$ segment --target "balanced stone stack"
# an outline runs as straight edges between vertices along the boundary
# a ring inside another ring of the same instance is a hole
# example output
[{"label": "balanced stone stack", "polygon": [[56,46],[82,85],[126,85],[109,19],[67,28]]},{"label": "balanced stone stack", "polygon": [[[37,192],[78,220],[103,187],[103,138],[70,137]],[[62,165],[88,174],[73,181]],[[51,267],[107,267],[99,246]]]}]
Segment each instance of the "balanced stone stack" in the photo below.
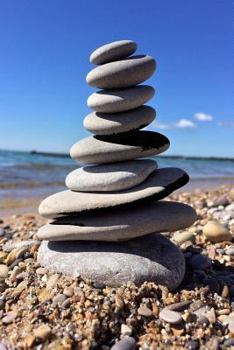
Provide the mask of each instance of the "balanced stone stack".
[{"label": "balanced stone stack", "polygon": [[182,253],[170,240],[160,233],[177,231],[189,226],[197,219],[193,209],[185,204],[161,200],[174,191],[187,183],[189,178],[183,170],[176,168],[158,168],[157,162],[152,159],[138,159],[154,156],[168,149],[170,141],[163,135],[156,132],[140,130],[155,120],[155,109],[144,104],[152,98],[155,92],[152,86],[138,85],[151,77],[156,68],[156,61],[149,55],[133,55],[137,47],[135,41],[123,40],[104,45],[93,52],[89,60],[98,66],[87,75],[87,81],[89,85],[102,89],[92,94],[88,99],[88,106],[94,110],[84,120],[84,127],[95,135],[83,139],[72,146],[70,154],[73,159],[88,164],[71,172],[66,179],[68,190],[57,193],[47,198],[40,204],[39,211],[42,216],[52,219],[49,223],[39,229],[38,237],[44,240],[39,250],[38,261],[51,270],[85,278],[102,285],[118,286],[129,281],[138,284],[148,280],[175,289],[183,279],[185,266]]}]

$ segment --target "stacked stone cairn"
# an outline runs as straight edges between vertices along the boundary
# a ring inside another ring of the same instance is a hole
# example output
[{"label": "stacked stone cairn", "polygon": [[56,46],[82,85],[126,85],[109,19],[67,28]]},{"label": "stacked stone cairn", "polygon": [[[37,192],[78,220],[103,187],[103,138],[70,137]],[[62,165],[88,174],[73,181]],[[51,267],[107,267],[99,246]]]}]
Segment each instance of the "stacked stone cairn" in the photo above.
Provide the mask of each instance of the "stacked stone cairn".
[{"label": "stacked stone cairn", "polygon": [[184,276],[185,266],[183,254],[163,233],[181,230],[191,225],[196,219],[196,214],[192,208],[182,203],[162,200],[175,190],[186,184],[189,178],[185,171],[177,168],[158,168],[156,160],[144,158],[154,156],[169,149],[169,139],[160,133],[141,129],[153,122],[156,114],[153,108],[144,104],[154,96],[155,91],[153,87],[139,84],[150,78],[156,69],[156,61],[149,55],[133,55],[137,48],[136,42],[124,40],[104,45],[93,52],[90,57],[90,61],[98,66],[89,72],[86,79],[88,84],[100,89],[88,98],[88,106],[94,111],[84,118],[84,127],[95,135],[83,139],[72,146],[70,154],[73,159],[83,162],[85,166],[69,173],[66,179],[67,190],[51,195],[40,203],[39,214],[50,219],[49,223],[39,229],[38,237],[43,240],[38,253],[38,260],[40,264],[54,271],[90,280],[99,285],[117,286],[129,282],[139,284],[145,281],[151,281],[174,289],[180,284]]}]

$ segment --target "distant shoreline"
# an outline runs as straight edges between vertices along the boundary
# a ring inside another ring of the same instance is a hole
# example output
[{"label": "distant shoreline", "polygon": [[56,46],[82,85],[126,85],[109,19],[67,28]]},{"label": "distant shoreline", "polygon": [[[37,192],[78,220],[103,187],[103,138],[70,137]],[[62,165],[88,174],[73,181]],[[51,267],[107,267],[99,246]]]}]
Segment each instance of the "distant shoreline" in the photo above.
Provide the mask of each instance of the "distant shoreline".
[{"label": "distant shoreline", "polygon": [[[203,160],[208,161],[206,160],[217,161],[234,161],[234,157],[208,156],[202,156],[172,155],[157,155],[157,157],[167,159],[184,159],[199,160]],[[49,157],[67,158],[71,158],[70,157],[69,153],[57,152],[38,151],[36,150],[27,151],[19,150],[14,150],[0,149],[0,152],[7,152],[22,153],[34,155]]]},{"label": "distant shoreline", "polygon": [[[215,160],[222,161],[234,161],[234,157],[208,157],[192,156],[174,155],[158,155],[158,157],[163,158],[178,159],[182,159],[201,160],[211,160],[217,161]],[[67,153],[64,153],[48,152],[32,150],[33,151],[26,152],[24,153],[29,153],[33,155],[48,156],[57,157],[68,158],[71,156]]]}]

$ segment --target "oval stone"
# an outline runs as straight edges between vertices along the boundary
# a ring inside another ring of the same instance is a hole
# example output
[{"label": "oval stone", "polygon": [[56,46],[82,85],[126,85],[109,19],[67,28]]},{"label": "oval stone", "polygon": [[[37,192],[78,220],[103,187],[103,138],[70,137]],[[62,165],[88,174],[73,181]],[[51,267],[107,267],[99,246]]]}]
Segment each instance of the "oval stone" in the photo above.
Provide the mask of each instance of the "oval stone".
[{"label": "oval stone", "polygon": [[173,202],[160,201],[149,203],[146,205],[142,204],[131,208],[121,208],[114,210],[104,211],[100,211],[94,214],[80,214],[77,216],[69,216],[64,218],[60,218],[50,224],[45,225],[40,228],[37,234],[38,238],[51,241],[80,240],[122,241],[134,238],[154,232],[171,232],[183,229],[193,224],[196,219],[196,214],[193,208],[185,204]]},{"label": "oval stone", "polygon": [[179,312],[173,311],[167,308],[163,308],[161,312],[159,314],[159,318],[171,324],[175,324],[179,323],[183,321],[181,314]]},{"label": "oval stone", "polygon": [[145,85],[141,85],[130,88],[115,90],[101,90],[96,92],[89,96],[87,103],[88,106],[97,112],[110,113],[114,113],[126,111],[139,107],[147,102],[154,96],[155,92],[154,88],[150,86]]},{"label": "oval stone", "polygon": [[169,168],[162,168],[155,171],[141,184],[130,189],[119,192],[94,193],[82,192],[76,192],[68,190],[56,193],[48,197],[42,201],[39,207],[39,212],[42,216],[50,218],[55,218],[67,215],[76,214],[83,211],[114,207],[135,202],[161,199],[169,195],[170,193],[186,184],[188,182],[189,178],[186,172],[181,169],[167,167]]},{"label": "oval stone", "polygon": [[118,41],[115,41],[104,45],[96,49],[90,56],[90,62],[94,64],[99,65],[112,61],[128,57],[129,56],[135,52],[137,48],[137,44],[134,41],[130,40],[122,40]]},{"label": "oval stone", "polygon": [[38,263],[55,272],[75,277],[80,276],[93,282],[115,287],[131,282],[139,285],[147,281],[166,286],[170,289],[174,289],[179,286],[184,276],[185,270],[185,261],[182,253],[170,240],[159,234],[152,234],[124,242],[106,242],[84,241],[62,242],[51,242],[43,241],[38,252]]},{"label": "oval stone", "polygon": [[92,163],[96,164],[109,163],[123,161],[155,155],[163,152],[169,148],[170,142],[165,136],[159,133],[150,131],[133,131],[126,133],[113,135],[97,136],[88,137],[83,139],[72,146],[70,151],[70,155],[72,158],[84,163]]},{"label": "oval stone", "polygon": [[156,62],[151,56],[145,55],[138,55],[118,61],[107,63],[101,66],[95,68],[89,72],[86,78],[86,82],[90,85],[102,89],[113,89],[124,88],[134,86],[139,84],[143,82],[152,76],[156,69]]},{"label": "oval stone", "polygon": [[140,129],[150,124],[155,118],[156,114],[155,110],[151,107],[147,106],[143,106],[129,111],[117,113],[107,113],[93,112],[86,116],[83,123],[84,127],[91,132],[97,135],[108,135],[125,132],[133,130]]},{"label": "oval stone", "polygon": [[67,187],[74,191],[85,191],[90,192],[94,191],[97,192],[112,191],[128,189],[141,183],[155,170],[157,169],[157,164],[154,160],[147,159],[143,160],[137,160],[125,162],[114,163],[102,165],[94,166],[88,166],[81,168],[75,170],[68,174],[65,181]]}]

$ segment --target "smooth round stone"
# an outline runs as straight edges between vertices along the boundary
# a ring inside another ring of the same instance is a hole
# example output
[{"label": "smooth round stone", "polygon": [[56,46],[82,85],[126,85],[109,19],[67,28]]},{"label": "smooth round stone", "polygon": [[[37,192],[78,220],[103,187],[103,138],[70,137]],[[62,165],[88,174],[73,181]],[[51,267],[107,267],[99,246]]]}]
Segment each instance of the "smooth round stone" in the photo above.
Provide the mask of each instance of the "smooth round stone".
[{"label": "smooth round stone", "polygon": [[170,193],[186,184],[189,179],[188,175],[182,169],[169,167],[167,168],[162,168],[155,171],[141,184],[130,189],[119,192],[94,193],[82,192],[76,192],[68,190],[56,193],[48,197],[42,201],[39,207],[39,212],[42,216],[50,218],[55,218],[67,215],[76,214],[83,211],[120,206],[140,201],[159,200],[169,195]]},{"label": "smooth round stone", "polygon": [[96,192],[100,192],[122,190],[128,189],[141,183],[155,170],[157,169],[157,163],[153,160],[147,159],[142,160],[136,160],[125,162],[113,163],[101,165],[93,166],[88,166],[76,169],[67,175],[65,182],[67,187],[74,191]]},{"label": "smooth round stone", "polygon": [[90,58],[90,62],[94,64],[99,65],[112,61],[128,57],[129,56],[135,52],[137,48],[137,44],[133,41],[129,40],[120,40],[122,41],[117,41],[109,43],[98,48],[91,54]]},{"label": "smooth round stone", "polygon": [[104,211],[100,211],[94,214],[80,214],[77,216],[70,216],[58,219],[52,223],[44,226],[40,228],[37,234],[38,238],[51,241],[66,240],[91,240],[118,241],[127,240],[153,232],[157,233],[164,232],[170,232],[190,226],[196,219],[196,214],[193,208],[183,203],[160,201],[158,202],[147,203],[147,205],[139,205],[132,208],[121,208],[116,210]]},{"label": "smooth round stone", "polygon": [[116,90],[101,90],[96,92],[89,96],[87,103],[88,106],[97,112],[110,113],[114,113],[126,111],[137,108],[149,101],[154,95],[155,91],[153,87],[145,85],[141,85],[134,87]]},{"label": "smooth round stone", "polygon": [[127,283],[132,282],[138,285],[146,281],[154,282],[157,284],[164,285],[171,289],[175,289],[181,282],[184,276],[185,270],[185,264],[183,254],[171,241],[159,234],[152,234],[125,242],[99,242],[91,241],[53,242],[43,241],[39,249],[38,256],[38,262],[43,266],[56,272],[75,277],[79,275],[83,278],[106,285],[116,287]]},{"label": "smooth round stone", "polygon": [[169,310],[168,308],[164,308],[159,314],[159,318],[171,324],[175,324],[179,323],[183,320],[180,313],[175,311]]},{"label": "smooth round stone", "polygon": [[109,113],[93,112],[86,116],[83,122],[84,127],[91,132],[97,135],[109,135],[114,134],[140,129],[148,125],[155,119],[156,113],[154,109],[148,106],[142,106],[133,110],[117,113]]},{"label": "smooth round stone", "polygon": [[207,237],[210,242],[215,243],[225,241],[231,241],[233,237],[232,235],[226,227],[226,226],[215,220],[210,220],[203,228],[203,234]]},{"label": "smooth round stone", "polygon": [[156,69],[156,62],[151,56],[145,55],[138,55],[118,61],[107,63],[95,68],[89,72],[86,78],[86,82],[90,85],[102,89],[116,89],[129,87],[137,85],[143,82],[152,76]]},{"label": "smooth round stone", "polygon": [[75,159],[81,162],[89,164],[91,163],[97,164],[118,162],[156,155],[165,151],[169,148],[170,143],[167,137],[159,133],[150,131],[132,131],[132,132],[113,135],[97,136],[87,137],[76,143],[71,147],[70,154],[71,158]]},{"label": "smooth round stone", "polygon": [[183,232],[175,233],[173,237],[174,241],[178,244],[180,245],[183,244],[183,243],[188,241],[193,242],[195,241],[195,236],[193,232],[185,231]]}]

